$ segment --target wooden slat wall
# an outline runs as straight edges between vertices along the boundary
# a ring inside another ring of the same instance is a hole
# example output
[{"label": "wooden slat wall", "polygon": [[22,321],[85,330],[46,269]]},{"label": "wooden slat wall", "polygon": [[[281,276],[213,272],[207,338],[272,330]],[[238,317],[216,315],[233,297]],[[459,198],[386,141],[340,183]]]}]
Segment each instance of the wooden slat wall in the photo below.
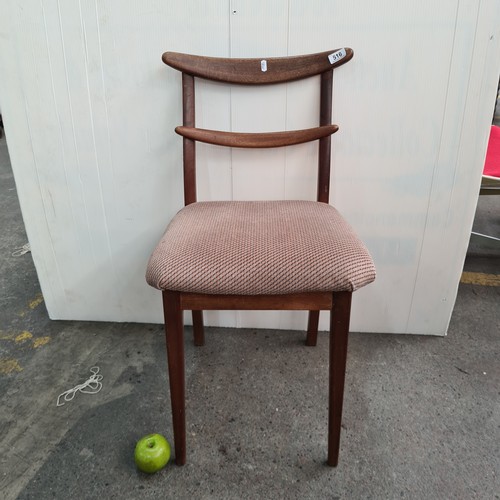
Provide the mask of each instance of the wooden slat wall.
[{"label": "wooden slat wall", "polygon": [[[147,258],[169,219],[182,205],[181,159],[182,141],[172,130],[181,123],[181,79],[179,73],[163,65],[160,54],[167,50],[228,57],[264,57],[294,55],[348,46],[355,50],[354,59],[334,72],[333,121],[341,127],[333,137],[332,201],[355,227],[372,252],[378,268],[377,282],[354,295],[352,329],[367,331],[444,334],[451,315],[473,217],[500,64],[500,4],[495,0],[392,1],[262,0],[190,1],[124,0],[119,2],[26,0],[21,7],[13,0],[4,0],[0,14],[0,100],[22,209],[47,307],[52,318],[161,322],[161,294],[145,285],[144,274]],[[199,143],[198,175],[199,199],[314,198],[317,150],[312,143],[280,150],[234,151]],[[269,89],[247,101],[256,90],[200,81],[197,90],[197,127],[250,132],[305,128],[317,125],[319,89],[318,78]],[[209,325],[305,328],[306,315],[292,312],[210,312],[206,316]]]}]

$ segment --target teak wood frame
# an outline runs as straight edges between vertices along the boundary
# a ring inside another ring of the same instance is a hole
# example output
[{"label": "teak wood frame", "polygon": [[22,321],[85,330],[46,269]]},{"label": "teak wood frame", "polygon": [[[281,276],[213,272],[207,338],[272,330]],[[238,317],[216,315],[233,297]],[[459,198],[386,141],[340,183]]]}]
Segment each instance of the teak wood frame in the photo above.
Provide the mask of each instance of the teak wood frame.
[{"label": "teak wood frame", "polygon": [[[224,146],[253,148],[286,146],[319,139],[317,202],[329,203],[331,136],[339,127],[331,124],[333,68],[345,63],[353,57],[353,51],[347,48],[336,51],[330,51],[303,56],[267,59],[264,72],[261,59],[235,59],[213,58],[168,52],[163,55],[163,61],[168,65],[182,72],[183,126],[176,128],[176,132],[183,136],[184,193],[185,206],[196,202],[196,140]],[[185,293],[173,290],[164,290],[163,301],[174,436],[175,463],[182,466],[186,461],[185,396],[183,310],[192,310],[194,341],[195,345],[204,346],[203,310],[309,310],[306,345],[316,346],[320,310],[330,310],[329,389],[328,437],[328,466],[338,465],[343,397],[351,301],[352,292],[323,292],[264,296],[216,295]],[[248,134],[197,129],[195,125],[195,76],[227,83],[257,85],[289,82],[320,74],[320,112],[319,127],[298,131]],[[332,61],[331,56],[337,54],[341,57]]]}]

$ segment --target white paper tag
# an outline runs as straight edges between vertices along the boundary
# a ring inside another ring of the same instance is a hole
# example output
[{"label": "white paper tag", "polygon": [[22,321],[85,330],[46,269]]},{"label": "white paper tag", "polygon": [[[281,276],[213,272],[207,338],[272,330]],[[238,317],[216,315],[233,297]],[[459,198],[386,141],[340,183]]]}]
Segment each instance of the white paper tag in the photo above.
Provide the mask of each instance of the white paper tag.
[{"label": "white paper tag", "polygon": [[341,60],[347,56],[345,48],[343,48],[327,56],[330,62],[330,64],[333,64]]},{"label": "white paper tag", "polygon": [[267,62],[266,60],[262,60],[261,63],[261,70],[262,72],[266,72],[267,70]]}]

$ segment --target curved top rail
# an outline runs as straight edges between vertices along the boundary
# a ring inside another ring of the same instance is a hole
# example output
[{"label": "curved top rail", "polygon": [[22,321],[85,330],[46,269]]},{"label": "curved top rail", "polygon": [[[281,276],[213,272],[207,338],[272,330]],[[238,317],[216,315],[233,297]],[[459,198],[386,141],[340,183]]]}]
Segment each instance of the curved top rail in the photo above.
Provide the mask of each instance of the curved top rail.
[{"label": "curved top rail", "polygon": [[252,58],[245,59],[231,58],[221,58],[209,57],[172,52],[165,52],[162,57],[164,63],[182,72],[190,75],[220,82],[251,85],[281,83],[302,79],[323,73],[348,62],[353,56],[353,50],[349,48],[342,48],[329,51],[305,55],[264,59]]}]

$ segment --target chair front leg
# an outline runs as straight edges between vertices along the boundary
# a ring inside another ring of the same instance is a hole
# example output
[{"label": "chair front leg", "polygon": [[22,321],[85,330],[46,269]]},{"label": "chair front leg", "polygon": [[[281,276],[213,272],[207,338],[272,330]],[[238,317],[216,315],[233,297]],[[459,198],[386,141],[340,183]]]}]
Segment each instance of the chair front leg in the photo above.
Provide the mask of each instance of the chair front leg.
[{"label": "chair front leg", "polygon": [[328,458],[327,462],[329,466],[336,467],[338,463],[340,442],[345,375],[350,315],[352,292],[335,292],[333,295],[333,301],[331,313],[330,328],[329,371],[329,412],[328,435]]},{"label": "chair front leg", "polygon": [[175,463],[178,465],[184,465],[186,461],[185,393],[184,350],[183,321],[183,313],[180,306],[180,292],[163,291],[163,302],[164,314],[169,377],[172,414],[175,454]]}]

